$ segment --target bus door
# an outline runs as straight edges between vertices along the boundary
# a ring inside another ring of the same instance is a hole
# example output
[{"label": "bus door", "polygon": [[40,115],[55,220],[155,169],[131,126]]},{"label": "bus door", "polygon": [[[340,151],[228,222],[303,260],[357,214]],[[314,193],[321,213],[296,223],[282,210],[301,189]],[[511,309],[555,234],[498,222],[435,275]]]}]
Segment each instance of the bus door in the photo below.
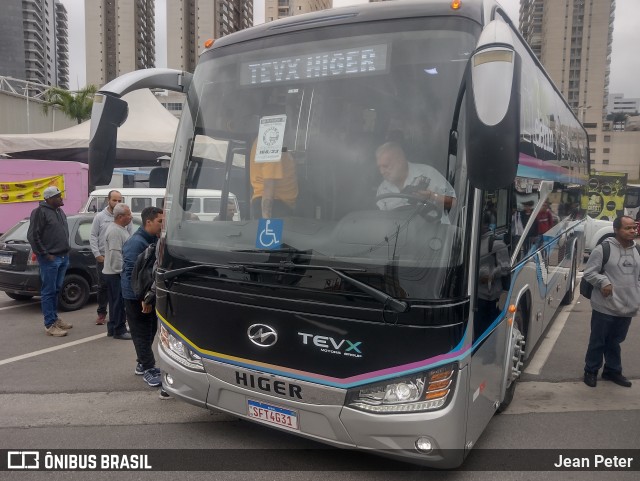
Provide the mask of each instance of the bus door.
[{"label": "bus door", "polygon": [[512,217],[509,198],[510,188],[483,192],[479,216],[479,236],[477,242],[477,264],[473,316],[473,350],[470,375],[467,440],[476,440],[493,415],[500,399],[505,365],[506,337],[508,332],[505,317],[511,277],[511,265],[510,256],[512,240],[510,226]]}]

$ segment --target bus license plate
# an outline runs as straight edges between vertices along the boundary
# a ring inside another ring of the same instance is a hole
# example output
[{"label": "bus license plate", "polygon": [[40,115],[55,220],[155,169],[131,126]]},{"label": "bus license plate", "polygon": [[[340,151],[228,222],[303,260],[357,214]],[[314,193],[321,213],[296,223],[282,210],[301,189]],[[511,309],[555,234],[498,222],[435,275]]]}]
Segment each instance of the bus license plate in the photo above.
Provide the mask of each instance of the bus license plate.
[{"label": "bus license plate", "polygon": [[265,422],[271,424],[286,428],[298,430],[298,416],[296,411],[277,406],[248,399],[248,416]]},{"label": "bus license plate", "polygon": [[0,256],[0,264],[6,264],[8,265],[12,263],[12,254],[7,254],[1,253]]}]

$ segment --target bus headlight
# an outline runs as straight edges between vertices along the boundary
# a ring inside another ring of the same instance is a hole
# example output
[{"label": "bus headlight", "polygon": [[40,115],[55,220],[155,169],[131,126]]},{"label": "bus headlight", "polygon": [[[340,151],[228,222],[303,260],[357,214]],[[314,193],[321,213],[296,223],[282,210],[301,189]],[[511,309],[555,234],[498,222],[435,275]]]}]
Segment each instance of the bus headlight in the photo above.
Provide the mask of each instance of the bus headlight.
[{"label": "bus headlight", "polygon": [[201,357],[190,349],[190,348],[172,334],[161,324],[160,327],[160,343],[167,355],[180,364],[185,367],[192,370],[204,372],[204,368]]},{"label": "bus headlight", "polygon": [[455,384],[457,369],[458,364],[454,363],[413,376],[371,385],[361,388],[350,390],[347,395],[346,406],[364,411],[381,414],[419,412],[439,409],[443,408],[451,397]]}]

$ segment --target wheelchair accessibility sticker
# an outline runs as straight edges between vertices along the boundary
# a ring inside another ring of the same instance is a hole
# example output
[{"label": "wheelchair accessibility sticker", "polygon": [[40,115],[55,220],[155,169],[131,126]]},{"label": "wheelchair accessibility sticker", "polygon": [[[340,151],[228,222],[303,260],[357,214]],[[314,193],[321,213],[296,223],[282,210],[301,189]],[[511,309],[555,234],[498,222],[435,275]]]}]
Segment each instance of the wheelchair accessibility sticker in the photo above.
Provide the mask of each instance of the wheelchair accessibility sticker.
[{"label": "wheelchair accessibility sticker", "polygon": [[256,248],[261,249],[275,249],[280,247],[282,243],[283,221],[282,219],[260,219],[259,221],[256,239]]}]

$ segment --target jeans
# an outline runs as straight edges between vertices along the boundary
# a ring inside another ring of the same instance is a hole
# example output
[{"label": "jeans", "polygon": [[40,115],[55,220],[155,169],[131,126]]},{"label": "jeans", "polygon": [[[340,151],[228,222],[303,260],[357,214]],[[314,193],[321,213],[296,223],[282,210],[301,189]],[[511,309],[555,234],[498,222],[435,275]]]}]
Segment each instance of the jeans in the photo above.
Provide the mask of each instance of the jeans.
[{"label": "jeans", "polygon": [[47,329],[54,324],[58,317],[57,311],[58,303],[58,297],[63,285],[65,274],[69,263],[69,259],[68,255],[60,256],[55,256],[54,260],[50,260],[44,255],[37,255],[40,269],[41,289],[41,307],[44,318],[44,324]]},{"label": "jeans", "polygon": [[109,308],[109,318],[107,324],[107,332],[111,335],[120,335],[126,333],[126,321],[124,303],[122,296],[120,274],[102,274],[107,285],[107,289]]},{"label": "jeans", "polygon": [[588,348],[585,359],[585,372],[597,373],[603,363],[604,357],[604,366],[603,373],[622,373],[621,354],[620,344],[625,340],[631,321],[631,317],[622,317],[609,315],[593,310],[591,321],[591,331]]},{"label": "jeans", "polygon": [[108,295],[107,290],[107,286],[106,281],[102,272],[104,267],[104,262],[96,262],[96,266],[98,275],[98,281],[97,300],[98,304],[97,313],[100,315],[106,315],[107,311]]},{"label": "jeans", "polygon": [[137,354],[137,362],[141,364],[144,370],[155,367],[155,359],[152,347],[157,330],[157,318],[155,310],[145,314],[142,311],[141,301],[137,300],[125,299],[125,308],[133,343]]}]

